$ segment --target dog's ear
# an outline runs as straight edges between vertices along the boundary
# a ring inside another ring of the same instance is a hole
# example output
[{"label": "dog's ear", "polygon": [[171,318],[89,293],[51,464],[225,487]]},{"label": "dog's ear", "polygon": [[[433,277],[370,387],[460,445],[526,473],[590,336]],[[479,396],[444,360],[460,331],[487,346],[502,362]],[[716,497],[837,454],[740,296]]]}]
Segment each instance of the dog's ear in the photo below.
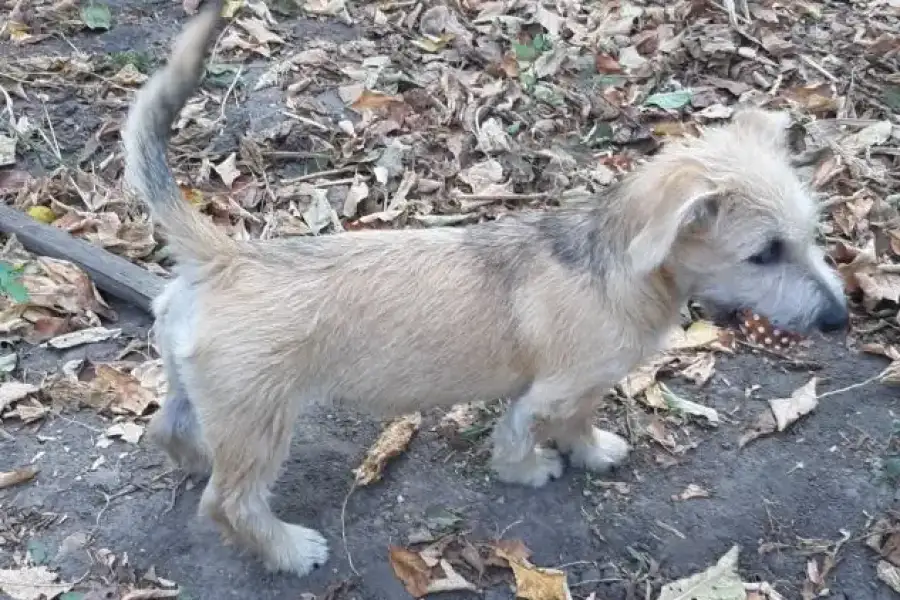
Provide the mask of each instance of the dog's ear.
[{"label": "dog's ear", "polygon": [[732,119],[732,127],[738,128],[763,140],[769,141],[786,147],[788,143],[788,131],[792,123],[792,119],[789,113],[785,111],[774,111],[755,108],[743,108],[736,111]]},{"label": "dog's ear", "polygon": [[633,269],[638,273],[648,273],[660,267],[670,255],[679,237],[689,231],[694,232],[712,228],[719,211],[724,195],[712,182],[705,178],[702,166],[689,162],[681,164],[660,165],[661,169],[638,178],[629,191],[632,195],[632,205],[638,209],[630,214],[632,235],[628,244],[628,255]]}]

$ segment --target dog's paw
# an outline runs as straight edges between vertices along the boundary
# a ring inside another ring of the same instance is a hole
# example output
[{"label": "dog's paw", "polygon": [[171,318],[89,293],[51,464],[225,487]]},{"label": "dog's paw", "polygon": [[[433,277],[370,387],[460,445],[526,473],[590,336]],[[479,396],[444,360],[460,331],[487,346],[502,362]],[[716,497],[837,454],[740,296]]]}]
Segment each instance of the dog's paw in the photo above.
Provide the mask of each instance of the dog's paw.
[{"label": "dog's paw", "polygon": [[302,578],[313,570],[325,564],[329,555],[328,544],[324,537],[316,531],[299,525],[289,524],[284,524],[287,535],[287,545],[277,548],[271,548],[271,553],[266,561],[269,568],[274,571],[292,571]]},{"label": "dog's paw", "polygon": [[562,474],[564,467],[562,459],[557,451],[538,447],[524,460],[520,462],[502,462],[494,461],[492,467],[496,474],[498,479],[504,482],[529,486],[537,488],[543,486],[551,479],[559,478]]},{"label": "dog's paw", "polygon": [[624,462],[630,453],[631,447],[629,443],[619,435],[599,429],[593,428],[590,436],[585,439],[580,439],[564,449],[569,452],[569,461],[574,466],[586,469],[595,473],[603,473]]}]

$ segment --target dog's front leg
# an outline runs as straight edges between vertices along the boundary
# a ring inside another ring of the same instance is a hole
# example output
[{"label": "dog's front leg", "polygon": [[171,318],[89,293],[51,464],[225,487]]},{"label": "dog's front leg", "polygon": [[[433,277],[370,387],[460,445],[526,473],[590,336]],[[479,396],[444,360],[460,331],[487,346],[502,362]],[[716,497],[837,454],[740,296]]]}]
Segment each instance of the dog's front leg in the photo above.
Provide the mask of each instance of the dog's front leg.
[{"label": "dog's front leg", "polygon": [[538,487],[544,486],[550,478],[557,478],[563,473],[563,463],[559,453],[554,450],[538,446],[534,430],[538,420],[544,420],[550,408],[565,398],[571,391],[571,387],[556,382],[538,381],[508,409],[493,428],[491,466],[500,481]]},{"label": "dog's front leg", "polygon": [[551,423],[549,435],[556,443],[560,451],[568,455],[570,464],[597,473],[603,473],[624,462],[631,450],[630,444],[621,436],[598,428],[593,425],[594,412],[605,391],[598,389],[583,395],[575,402],[574,411],[560,411],[561,418],[557,418]]}]

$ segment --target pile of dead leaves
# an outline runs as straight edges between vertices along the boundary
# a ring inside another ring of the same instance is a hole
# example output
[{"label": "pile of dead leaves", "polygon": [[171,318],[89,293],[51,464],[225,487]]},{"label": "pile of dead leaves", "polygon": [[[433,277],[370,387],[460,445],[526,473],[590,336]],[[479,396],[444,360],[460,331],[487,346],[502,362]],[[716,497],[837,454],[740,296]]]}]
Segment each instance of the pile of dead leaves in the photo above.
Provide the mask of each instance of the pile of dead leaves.
[{"label": "pile of dead leaves", "polygon": [[11,237],[0,252],[0,335],[7,342],[25,341],[32,344],[49,342],[52,347],[63,348],[113,337],[116,333],[101,326],[101,318],[114,322],[117,317],[100,295],[85,272],[70,262],[44,257],[37,257],[23,249],[15,237]]},{"label": "pile of dead leaves", "polygon": [[520,540],[501,540],[489,543],[473,543],[460,536],[447,536],[435,542],[413,549],[394,546],[389,547],[389,558],[392,569],[412,597],[417,598],[448,591],[475,591],[508,581],[511,574],[517,597],[526,600],[572,600],[565,573],[561,570],[534,566],[530,561],[531,552]]},{"label": "pile of dead leaves", "polygon": [[900,520],[896,514],[877,520],[870,530],[866,538],[866,545],[877,553],[879,558],[876,568],[878,578],[896,592],[900,594]]}]

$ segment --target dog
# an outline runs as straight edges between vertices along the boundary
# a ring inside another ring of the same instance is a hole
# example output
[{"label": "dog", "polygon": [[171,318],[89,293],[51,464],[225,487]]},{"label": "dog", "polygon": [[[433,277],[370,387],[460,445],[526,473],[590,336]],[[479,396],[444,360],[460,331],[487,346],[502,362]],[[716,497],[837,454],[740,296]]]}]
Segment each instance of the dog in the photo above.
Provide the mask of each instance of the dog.
[{"label": "dog", "polygon": [[380,415],[495,398],[515,399],[493,429],[490,465],[500,481],[538,487],[561,475],[566,454],[570,463],[599,473],[625,460],[631,449],[625,439],[591,425],[593,412],[608,390],[632,369],[659,350],[685,302],[694,297],[720,319],[749,308],[790,332],[833,331],[847,327],[849,313],[841,282],[816,243],[818,206],[790,163],[786,114],[751,108],[738,111],[729,124],[709,129],[701,138],[672,142],[584,208],[523,212],[496,221],[459,228],[359,232],[267,242],[233,240],[184,201],[165,157],[172,124],[199,84],[207,48],[216,34],[219,10],[213,6],[191,21],[177,40],[168,63],[138,91],[123,130],[126,186],[147,204],[176,256],[176,276],[154,303],[157,337],[169,382],[168,398],[149,426],[150,434],[185,471],[210,474],[199,508],[219,524],[225,536],[256,552],[271,569],[304,575],[328,560],[327,540],[317,531],[278,519],[267,498],[288,452],[293,428],[305,406],[336,398]]}]

